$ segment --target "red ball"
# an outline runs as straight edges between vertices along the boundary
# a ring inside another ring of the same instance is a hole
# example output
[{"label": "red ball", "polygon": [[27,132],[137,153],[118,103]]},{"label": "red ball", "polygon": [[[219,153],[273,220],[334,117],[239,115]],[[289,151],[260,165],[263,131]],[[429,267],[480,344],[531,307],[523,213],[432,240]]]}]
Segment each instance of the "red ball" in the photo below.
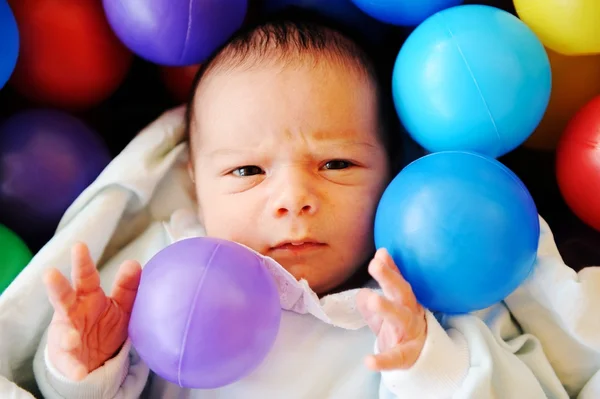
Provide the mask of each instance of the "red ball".
[{"label": "red ball", "polygon": [[161,73],[164,84],[175,100],[182,103],[187,102],[191,94],[192,85],[197,72],[200,67],[200,63],[196,65],[194,65],[179,67],[171,67],[167,66],[161,67]]},{"label": "red ball", "polygon": [[583,221],[595,229],[600,231],[600,95],[581,108],[570,121],[558,145],[556,164],[558,185],[566,202],[573,212]]},{"label": "red ball", "polygon": [[133,57],[129,50],[116,37],[108,23],[100,0],[8,0],[14,14],[20,31],[20,52],[11,84],[21,95],[37,103],[73,110],[89,108],[101,102],[111,95],[122,83],[130,67]]}]

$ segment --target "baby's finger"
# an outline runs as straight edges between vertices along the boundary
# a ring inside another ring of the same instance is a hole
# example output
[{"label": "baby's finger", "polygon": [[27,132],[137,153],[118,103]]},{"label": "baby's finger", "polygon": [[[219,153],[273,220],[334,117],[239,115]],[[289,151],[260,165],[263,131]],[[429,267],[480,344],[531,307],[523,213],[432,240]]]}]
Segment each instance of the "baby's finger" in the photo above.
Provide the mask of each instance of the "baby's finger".
[{"label": "baby's finger", "polygon": [[371,310],[371,306],[369,304],[371,296],[379,296],[376,292],[370,289],[362,288],[358,293],[356,298],[356,302],[357,308],[361,314],[371,330],[377,335],[378,335],[382,325],[383,320],[382,316],[378,313]]},{"label": "baby's finger", "polygon": [[405,306],[399,306],[393,303],[388,298],[377,295],[369,298],[369,309],[373,312],[378,314],[388,323],[393,327],[397,335],[397,340],[401,341],[406,339],[410,339],[417,335],[415,319],[413,312]]},{"label": "baby's finger", "polygon": [[386,248],[381,248],[376,252],[375,257],[376,257],[382,261],[385,265],[391,268],[394,272],[398,272],[399,274],[399,271],[392,257]]},{"label": "baby's finger", "polygon": [[115,280],[112,291],[111,296],[123,311],[129,314],[132,309],[137,292],[141,276],[141,267],[139,263],[135,261],[125,261],[120,267]]},{"label": "baby's finger", "polygon": [[48,295],[49,300],[55,311],[67,318],[70,310],[76,301],[76,294],[67,278],[56,268],[50,268],[44,275],[44,282]]},{"label": "baby's finger", "polygon": [[398,305],[405,305],[412,309],[418,308],[418,303],[410,285],[402,276],[393,263],[390,265],[386,260],[387,252],[383,249],[378,251],[369,265],[368,269],[370,274],[379,284],[383,291],[384,295]]},{"label": "baby's finger", "polygon": [[407,369],[413,366],[418,359],[422,350],[422,343],[415,340],[405,342],[401,343],[382,353],[368,356],[365,360],[366,366],[372,370],[377,371],[387,371],[397,369]]},{"label": "baby's finger", "polygon": [[73,246],[71,254],[72,262],[72,270],[71,272],[74,290],[81,293],[90,293],[100,288],[100,279],[99,274],[91,257],[87,246],[82,243],[78,243]]}]

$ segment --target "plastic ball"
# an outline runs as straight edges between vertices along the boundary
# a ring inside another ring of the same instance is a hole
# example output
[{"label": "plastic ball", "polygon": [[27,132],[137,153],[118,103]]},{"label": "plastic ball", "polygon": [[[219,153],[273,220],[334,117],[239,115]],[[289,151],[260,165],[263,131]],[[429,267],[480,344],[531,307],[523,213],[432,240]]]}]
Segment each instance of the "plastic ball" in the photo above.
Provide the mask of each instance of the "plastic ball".
[{"label": "plastic ball", "polygon": [[514,0],[514,5],[518,15],[540,38],[544,45],[557,52],[568,55],[600,54],[600,2],[596,0]]},{"label": "plastic ball", "polygon": [[25,111],[14,115],[0,125],[0,221],[29,243],[31,239],[53,233],[63,214],[69,206],[86,187],[93,182],[106,165],[110,162],[111,156],[104,142],[98,135],[79,119],[63,112],[43,109]]},{"label": "plastic ball", "polygon": [[3,292],[32,259],[32,253],[24,242],[13,232],[4,226],[0,224],[0,296]]},{"label": "plastic ball", "polygon": [[105,11],[112,28],[125,45],[142,58],[160,65],[175,66],[186,66],[203,62],[237,30],[243,25],[248,7],[247,0],[103,0]]},{"label": "plastic ball", "polygon": [[376,19],[389,24],[404,26],[416,26],[432,15],[442,10],[462,4],[464,0],[369,0],[352,0],[362,11]]},{"label": "plastic ball", "polygon": [[176,101],[183,103],[188,101],[192,93],[194,79],[201,65],[189,65],[191,66],[177,67],[161,67],[161,77],[168,91]]},{"label": "plastic ball", "polygon": [[19,34],[17,25],[11,9],[5,0],[0,0],[0,36],[3,40],[0,40],[0,89],[4,86],[12,74],[16,64],[19,50]]},{"label": "plastic ball", "polygon": [[569,123],[557,146],[556,159],[556,168],[558,184],[563,197],[570,208],[582,221],[600,232],[600,100],[600,96],[597,96],[578,111]]},{"label": "plastic ball", "polygon": [[99,104],[115,92],[127,75],[133,58],[131,53],[123,46],[112,31],[107,21],[101,4],[94,0],[10,0],[20,31],[21,39],[19,59],[10,83],[19,94],[39,104],[72,110],[87,109]]},{"label": "plastic ball", "polygon": [[430,152],[453,150],[475,151],[492,157],[498,157],[516,148],[528,138],[542,119],[550,98],[551,82],[550,64],[544,47],[529,28],[515,16],[493,7],[478,5],[463,5],[439,12],[425,21],[414,30],[400,50],[393,72],[392,87],[395,105],[404,126],[414,139]]},{"label": "plastic ball", "polygon": [[552,85],[550,101],[541,122],[523,146],[536,149],[553,151],[556,147],[560,138],[572,117],[586,104],[600,93],[600,55],[578,56],[566,56],[547,49],[552,72]]},{"label": "plastic ball", "polygon": [[262,363],[273,345],[278,332],[281,316],[281,307],[277,287],[262,258],[247,248],[229,241],[207,237],[185,239],[174,243],[158,253],[145,265],[130,320],[129,333],[133,344],[140,356],[156,374],[169,381],[182,387],[200,389],[212,389],[230,384],[246,376]]},{"label": "plastic ball", "polygon": [[385,190],[377,209],[375,221],[375,240],[377,248],[386,247],[402,274],[411,285],[419,302],[433,311],[456,314],[480,310],[502,300],[517,288],[530,273],[536,259],[540,228],[536,206],[527,189],[514,173],[493,158],[469,152],[450,151],[431,154],[414,161],[401,171]]}]

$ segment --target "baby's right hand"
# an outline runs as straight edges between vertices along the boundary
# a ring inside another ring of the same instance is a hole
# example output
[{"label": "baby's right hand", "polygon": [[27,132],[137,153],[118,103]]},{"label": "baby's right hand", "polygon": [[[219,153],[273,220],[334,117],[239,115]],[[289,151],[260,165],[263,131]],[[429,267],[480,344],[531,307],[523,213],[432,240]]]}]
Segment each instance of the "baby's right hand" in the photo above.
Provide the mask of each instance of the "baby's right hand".
[{"label": "baby's right hand", "polygon": [[107,298],[100,285],[100,276],[85,244],[76,244],[72,250],[72,269],[71,274],[72,286],[67,278],[56,269],[52,268],[45,273],[44,280],[50,301],[55,311],[48,332],[48,357],[53,366],[66,377],[72,380],[79,381],[114,356],[127,338],[130,315],[141,277],[141,266],[136,261],[126,261],[120,267],[113,286],[111,296]]}]

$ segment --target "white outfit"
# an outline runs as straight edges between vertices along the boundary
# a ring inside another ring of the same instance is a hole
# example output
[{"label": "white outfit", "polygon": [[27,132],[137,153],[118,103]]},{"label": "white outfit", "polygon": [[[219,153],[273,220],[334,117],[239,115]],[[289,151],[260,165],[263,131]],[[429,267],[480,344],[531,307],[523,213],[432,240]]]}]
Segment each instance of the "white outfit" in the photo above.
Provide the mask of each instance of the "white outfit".
[{"label": "white outfit", "polygon": [[267,358],[253,373],[232,385],[214,390],[188,390],[166,382],[149,371],[128,341],[119,354],[79,383],[70,382],[60,375],[47,360],[44,334],[52,313],[41,283],[42,270],[52,264],[68,275],[70,246],[77,240],[86,242],[99,266],[103,287],[108,290],[121,260],[134,258],[144,264],[158,251],[175,240],[204,233],[189,214],[194,205],[190,195],[190,185],[184,168],[185,146],[182,142],[182,109],[167,113],[141,133],[68,210],[56,234],[0,298],[0,397],[14,399],[31,398],[24,388],[32,384],[32,363],[37,382],[45,398],[138,398],[147,384],[143,397],[158,398],[419,398],[578,398],[583,399],[600,398],[600,267],[589,267],[577,274],[563,263],[547,224],[541,219],[540,247],[534,273],[504,301],[475,314],[461,316],[427,315],[428,335],[422,354],[411,369],[375,374],[364,367],[364,357],[377,349],[376,338],[365,325],[355,307],[353,290],[318,299],[303,280],[299,282],[273,262],[270,269],[278,284],[283,312],[281,327],[275,344]]}]

